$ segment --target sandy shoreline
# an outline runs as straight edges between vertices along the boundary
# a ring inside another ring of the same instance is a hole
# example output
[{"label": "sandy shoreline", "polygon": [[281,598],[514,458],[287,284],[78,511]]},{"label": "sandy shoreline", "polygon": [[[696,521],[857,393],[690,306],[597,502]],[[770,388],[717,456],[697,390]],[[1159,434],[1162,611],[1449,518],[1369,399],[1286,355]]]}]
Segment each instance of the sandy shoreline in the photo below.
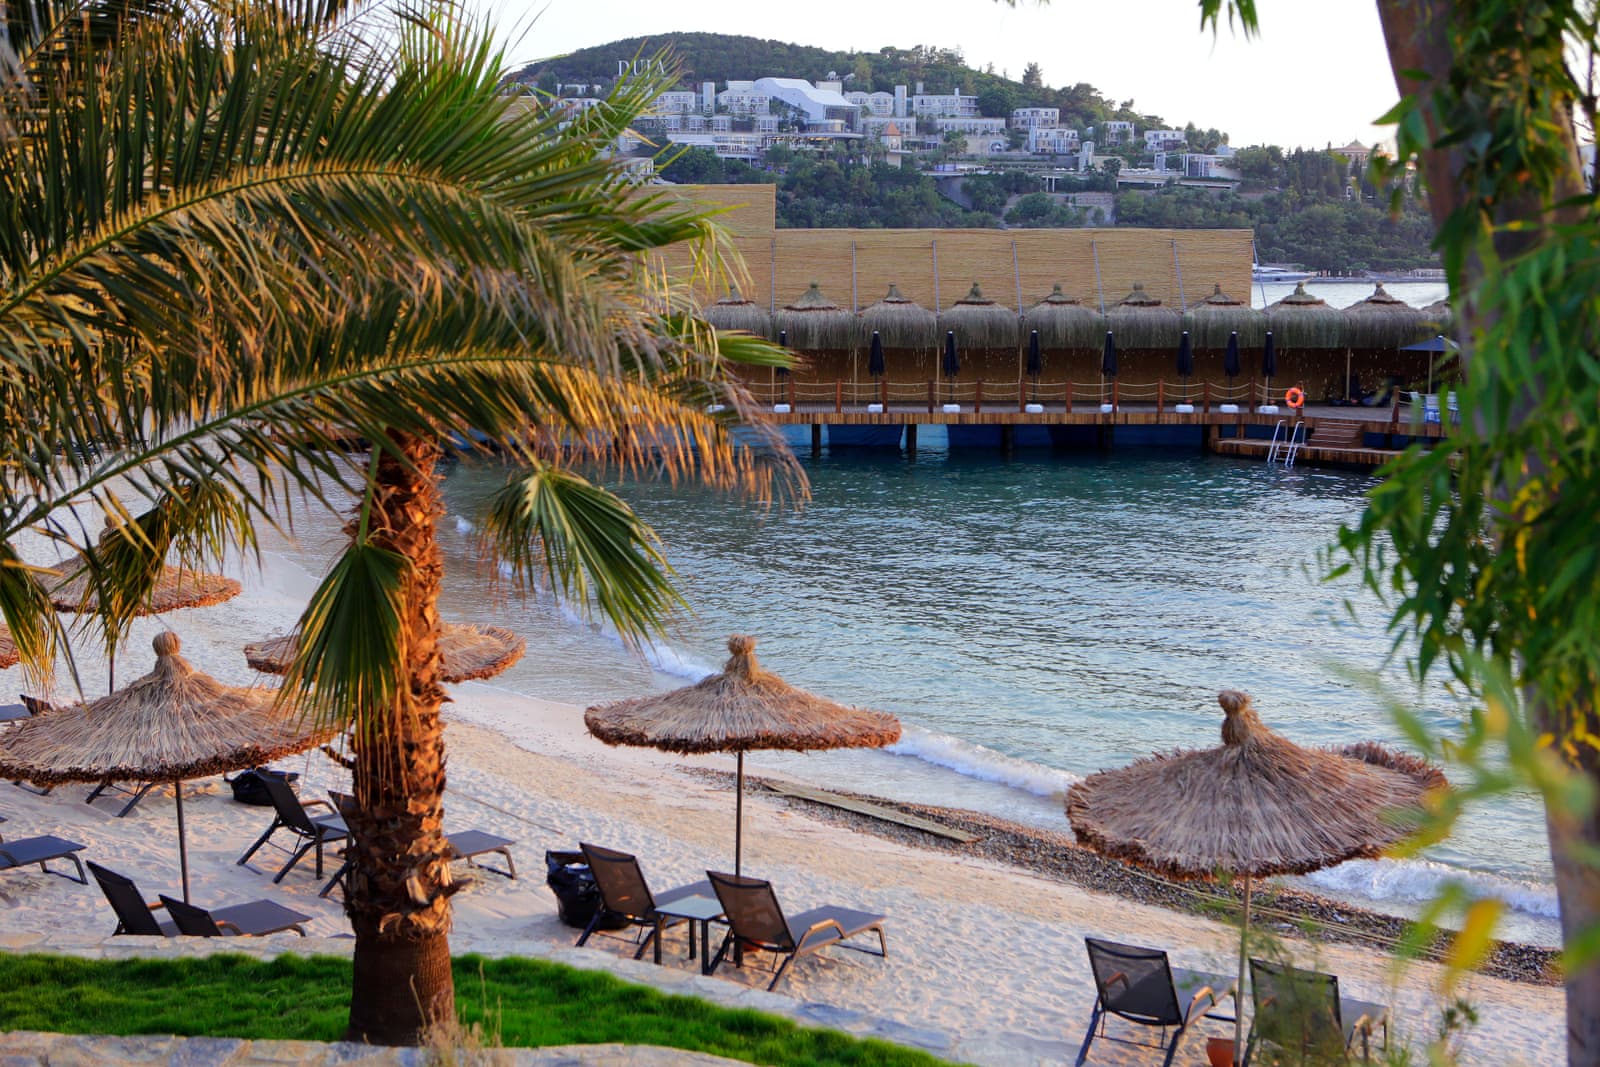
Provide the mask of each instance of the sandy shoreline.
[{"label": "sandy shoreline", "polygon": [[[772,879],[787,910],[796,911],[827,902],[889,914],[889,959],[842,953],[801,962],[779,992],[816,1004],[863,1007],[913,1033],[932,1027],[955,1036],[965,1058],[984,1063],[1054,1063],[1073,1058],[1086,1026],[1094,995],[1081,939],[1087,935],[1167,948],[1177,967],[1232,972],[1237,932],[1222,922],[1064,881],[1045,859],[1015,854],[1049,842],[1002,841],[1006,861],[981,849],[949,852],[842,825],[837,816],[757,792],[746,802],[746,871]],[[577,933],[560,923],[541,872],[542,851],[586,840],[635,852],[657,889],[682,884],[732,864],[732,802],[721,776],[695,772],[731,770],[731,759],[681,757],[602,746],[584,733],[579,709],[472,683],[459,688],[448,715],[447,829],[479,828],[517,840],[518,881],[480,874],[455,898],[457,942],[478,947],[500,940],[567,950]],[[329,938],[347,929],[336,898],[320,899],[308,859],[276,887],[269,880],[280,858],[265,856],[246,869],[233,861],[270,820],[269,810],[234,804],[220,778],[186,786],[195,900],[209,906],[266,896],[312,915],[311,933]],[[136,878],[147,897],[177,885],[171,796],[151,796],[125,821],[108,802],[87,807],[76,787],[42,798],[0,784],[7,838],[52,832],[89,845],[86,856]],[[1483,1019],[1462,1045],[1463,1064],[1549,1063],[1565,1056],[1561,990],[1478,974],[1459,990],[1479,1008]],[[1296,960],[1338,974],[1345,994],[1392,1004],[1395,1040],[1419,1044],[1434,1032],[1442,1005],[1436,965],[1421,962],[1397,971],[1383,955],[1359,944],[1288,942]],[[81,928],[109,933],[114,921],[98,891],[34,872],[0,876],[0,928],[48,944],[53,931]],[[303,796],[342,785],[345,773],[320,755],[278,764],[304,773]],[[1157,1063],[1160,1056],[1111,1042],[1097,1042],[1090,1063]],[[725,970],[714,980],[764,988],[764,975]],[[1204,1063],[1204,1040],[1186,1041],[1177,1063]],[[632,954],[617,941],[597,939],[583,953]],[[669,965],[683,969],[681,942],[672,942]],[[1226,1034],[1223,1023],[1206,1023],[1200,1034]]]}]

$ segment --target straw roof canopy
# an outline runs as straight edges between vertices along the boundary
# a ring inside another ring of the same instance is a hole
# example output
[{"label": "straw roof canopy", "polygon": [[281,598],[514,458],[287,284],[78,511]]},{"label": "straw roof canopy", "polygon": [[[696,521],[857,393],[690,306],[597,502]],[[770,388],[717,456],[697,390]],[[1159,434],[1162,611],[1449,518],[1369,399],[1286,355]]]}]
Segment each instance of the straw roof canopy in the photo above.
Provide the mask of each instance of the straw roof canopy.
[{"label": "straw roof canopy", "polygon": [[[500,674],[524,656],[526,640],[507,628],[488,625],[443,623],[440,629],[438,645],[442,658],[441,677],[447,683],[486,679]],[[287,672],[297,652],[298,635],[290,635],[246,645],[244,651],[247,662],[254,669],[270,674],[281,675]]]},{"label": "straw roof canopy", "polygon": [[1231,333],[1237,332],[1241,344],[1247,347],[1258,347],[1263,344],[1266,330],[1266,318],[1263,313],[1223,293],[1218,283],[1213,294],[1191,306],[1183,317],[1183,328],[1190,332],[1193,345],[1201,349],[1220,349],[1226,346]]},{"label": "straw roof canopy", "polygon": [[1294,292],[1269,306],[1266,311],[1267,328],[1272,331],[1278,346],[1297,348],[1336,348],[1346,343],[1348,319],[1337,309],[1328,306],[1324,300],[1306,292],[1303,283],[1298,283]]},{"label": "straw roof canopy", "polygon": [[1105,328],[1101,316],[1095,311],[1063,293],[1061,286],[1057,283],[1050,294],[1025,312],[1022,324],[1022,335],[1025,339],[1033,330],[1038,332],[1041,346],[1048,349],[1077,349],[1092,350],[1102,343]]},{"label": "straw roof canopy", "polygon": [[[197,572],[181,567],[171,567],[162,571],[144,604],[140,607],[140,614],[161,614],[175,610],[219,604],[239,595],[242,589],[239,581],[223,576]],[[99,608],[98,593],[85,573],[57,584],[50,592],[51,603],[59,610],[73,612],[94,612]]]},{"label": "straw roof canopy", "polygon": [[31,781],[40,785],[111,780],[172,781],[212,775],[262,764],[324,743],[337,732],[275,708],[275,691],[228,687],[195,670],[181,655],[178,635],[166,631],[154,639],[157,662],[150,674],[91,704],[54,708],[50,713],[25,720],[0,736],[0,776]]},{"label": "straw roof canopy", "polygon": [[17,664],[20,660],[19,652],[7,628],[0,626],[0,669],[8,668]]},{"label": "straw roof canopy", "polygon": [[1376,857],[1410,830],[1404,811],[1417,808],[1425,792],[1448,787],[1443,774],[1423,761],[1367,743],[1337,750],[1302,748],[1263,726],[1245,693],[1226,690],[1217,697],[1225,712],[1222,747],[1154,755],[1124,767],[1090,776],[1070,789],[1065,806],[1080,844],[1177,879],[1211,879],[1222,873],[1260,877],[1312,871],[1351,859]]},{"label": "straw roof canopy", "polygon": [[800,751],[856,747],[878,747],[898,741],[901,731],[899,720],[886,713],[844,706],[791,686],[759,666],[753,654],[754,637],[733,635],[727,644],[732,655],[721,672],[696,684],[667,693],[589,707],[584,717],[590,733],[607,744],[651,747],[682,754],[773,749]]},{"label": "straw roof canopy", "polygon": [[1395,348],[1421,340],[1438,333],[1429,314],[1387,293],[1381,283],[1377,283],[1373,294],[1343,311],[1347,321],[1346,344],[1353,348]]},{"label": "straw roof canopy", "polygon": [[817,282],[812,282],[801,297],[779,310],[774,318],[774,327],[779,331],[786,331],[789,348],[799,350],[837,350],[851,347],[857,327],[857,316],[825,297]]},{"label": "straw roof canopy", "polygon": [[1441,299],[1421,309],[1426,318],[1427,325],[1437,334],[1447,334],[1454,325],[1455,319],[1452,307],[1447,299]]},{"label": "straw roof canopy", "polygon": [[940,332],[954,332],[961,349],[1014,349],[1018,342],[1019,320],[1016,312],[984,296],[978,283],[974,282],[968,294],[938,315],[938,328]]},{"label": "straw roof canopy", "polygon": [[1182,333],[1182,315],[1179,309],[1165,306],[1145,290],[1141,282],[1135,282],[1129,295],[1105,312],[1103,329],[1112,331],[1119,348],[1130,349],[1166,348],[1176,345]]},{"label": "straw roof canopy", "polygon": [[705,310],[704,317],[709,324],[720,330],[740,330],[764,337],[772,336],[772,317],[765,308],[743,297],[736,288],[730,290],[729,294]]},{"label": "straw roof canopy", "polygon": [[938,316],[932,311],[901,295],[896,286],[891,284],[886,295],[880,300],[861,311],[859,318],[859,335],[863,343],[869,343],[873,332],[877,331],[885,348],[898,349],[931,349],[938,344]]}]

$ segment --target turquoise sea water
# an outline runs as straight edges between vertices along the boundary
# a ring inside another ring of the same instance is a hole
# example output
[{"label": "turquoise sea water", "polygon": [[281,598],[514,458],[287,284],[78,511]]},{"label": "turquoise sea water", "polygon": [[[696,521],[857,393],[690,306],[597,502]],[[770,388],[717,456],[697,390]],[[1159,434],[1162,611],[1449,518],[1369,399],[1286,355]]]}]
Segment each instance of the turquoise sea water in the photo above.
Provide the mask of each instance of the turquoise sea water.
[{"label": "turquoise sea water", "polygon": [[[580,705],[683,684],[720,666],[729,633],[755,633],[761,660],[793,683],[839,700],[893,711],[908,725],[906,737],[892,752],[753,755],[750,766],[907,799],[972,807],[1064,830],[1060,793],[1078,777],[1155,751],[1217,744],[1219,688],[1247,689],[1267,722],[1302,744],[1334,744],[1367,738],[1402,743],[1380,701],[1347,673],[1375,677],[1440,731],[1451,730],[1459,707],[1441,685],[1417,687],[1389,657],[1382,609],[1352,581],[1320,582],[1317,555],[1358,513],[1371,476],[1314,469],[1290,470],[1186,452],[951,454],[925,427],[919,454],[838,452],[805,462],[814,495],[807,506],[766,511],[683,486],[631,485],[624,493],[660,533],[695,613],[645,655],[626,650],[605,631],[542,601],[502,600],[492,614],[530,636],[528,657],[494,684]],[[1453,876],[1506,896],[1516,908],[1515,935],[1544,941],[1555,935],[1542,818],[1533,797],[1515,797],[1477,815],[1425,859],[1352,863],[1308,879],[1320,890],[1403,911]],[[451,615],[481,618],[492,572],[460,566],[476,553],[469,516],[501,474],[459,467],[446,482]]]}]

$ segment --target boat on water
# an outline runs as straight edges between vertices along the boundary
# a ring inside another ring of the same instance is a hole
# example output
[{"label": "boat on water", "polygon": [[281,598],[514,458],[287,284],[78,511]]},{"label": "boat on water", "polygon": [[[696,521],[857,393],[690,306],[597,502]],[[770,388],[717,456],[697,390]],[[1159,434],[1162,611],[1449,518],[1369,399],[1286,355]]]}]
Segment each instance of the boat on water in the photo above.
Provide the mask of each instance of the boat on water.
[{"label": "boat on water", "polygon": [[1314,273],[1289,267],[1273,265],[1252,264],[1252,277],[1254,282],[1285,282],[1292,283],[1308,280],[1315,277]]}]

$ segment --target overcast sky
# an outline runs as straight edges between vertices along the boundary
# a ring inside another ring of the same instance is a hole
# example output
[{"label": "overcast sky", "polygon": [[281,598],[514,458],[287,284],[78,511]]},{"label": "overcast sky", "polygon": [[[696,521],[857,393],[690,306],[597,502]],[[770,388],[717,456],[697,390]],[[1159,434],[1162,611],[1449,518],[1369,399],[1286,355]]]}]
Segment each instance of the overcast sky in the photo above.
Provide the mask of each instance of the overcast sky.
[{"label": "overcast sky", "polygon": [[[885,46],[908,48],[921,44],[961,50],[968,64],[981,70],[989,64],[1018,81],[1027,62],[1038,62],[1049,87],[1088,82],[1114,102],[1132,99],[1141,112],[1158,114],[1179,128],[1189,121],[1227,131],[1235,147],[1261,143],[1314,147],[1392,139],[1388,130],[1373,124],[1397,99],[1373,0],[1258,0],[1263,33],[1251,42],[1225,28],[1216,38],[1200,29],[1196,0],[1057,0],[1044,6],[1023,0],[1014,9],[994,0],[678,0],[489,0],[489,9],[507,39],[509,56],[518,63],[636,36],[687,30],[738,34],[834,49],[874,52]],[[789,74],[783,71],[751,71],[751,76]]]}]

